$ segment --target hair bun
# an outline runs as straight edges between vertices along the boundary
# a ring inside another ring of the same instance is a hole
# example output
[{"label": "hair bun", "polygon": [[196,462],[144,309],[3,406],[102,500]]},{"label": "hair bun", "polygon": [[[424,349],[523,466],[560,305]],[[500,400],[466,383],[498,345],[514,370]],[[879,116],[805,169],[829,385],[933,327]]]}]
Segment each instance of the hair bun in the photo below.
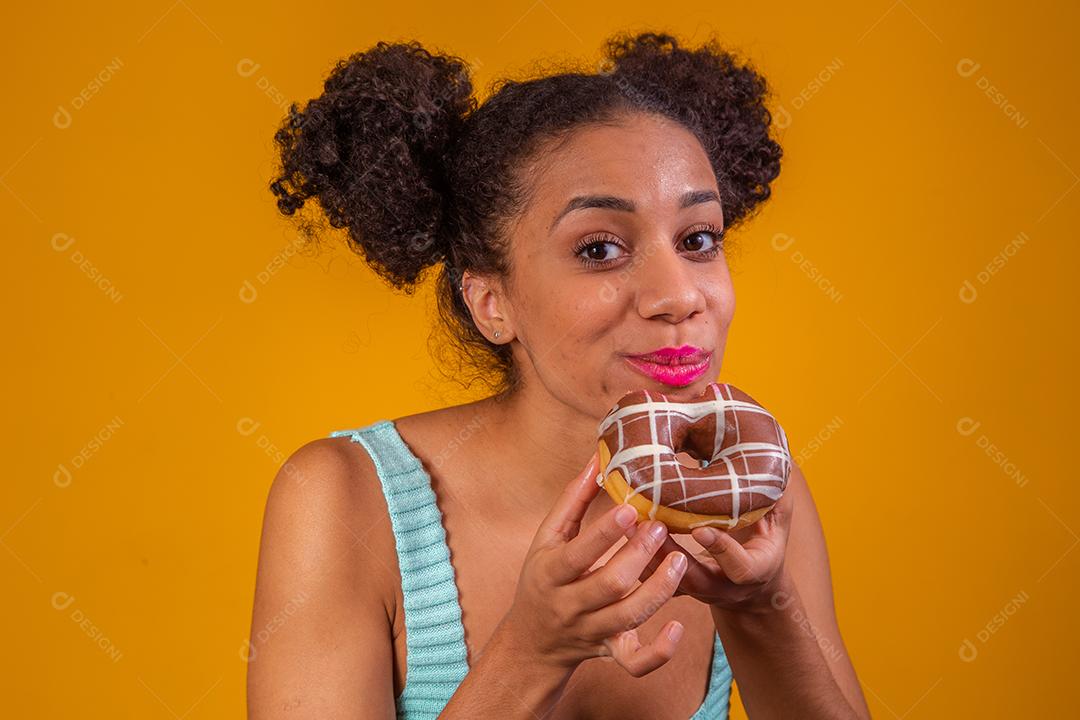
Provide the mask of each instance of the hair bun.
[{"label": "hair bun", "polygon": [[779,174],[782,148],[770,135],[771,114],[766,105],[771,92],[766,78],[750,63],[725,50],[714,37],[693,50],[681,45],[677,38],[667,33],[620,33],[607,41],[598,72],[612,78],[623,94],[631,98],[638,107],[659,109],[693,129],[710,157],[717,177],[727,179],[720,184],[726,226],[731,226],[743,220],[771,194],[770,183]]},{"label": "hair bun", "polygon": [[[459,58],[431,53],[414,41],[406,43],[381,43],[340,61],[325,80],[323,92],[300,110],[295,103],[274,137],[281,154],[281,174],[270,185],[282,213],[291,216],[310,198],[316,198],[331,226],[348,230],[350,245],[361,252],[371,267],[394,286],[410,292],[424,270],[450,255],[445,221],[453,202],[446,176],[447,157],[467,115],[476,108],[468,65]],[[313,225],[304,222],[301,227],[310,237]]]}]

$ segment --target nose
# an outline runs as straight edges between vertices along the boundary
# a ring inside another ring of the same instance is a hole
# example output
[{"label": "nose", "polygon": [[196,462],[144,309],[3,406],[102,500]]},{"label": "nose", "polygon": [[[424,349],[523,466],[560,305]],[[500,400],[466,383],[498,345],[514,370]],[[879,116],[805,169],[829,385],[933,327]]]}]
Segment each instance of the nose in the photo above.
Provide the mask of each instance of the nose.
[{"label": "nose", "polygon": [[651,246],[640,263],[635,278],[637,285],[637,305],[640,316],[646,319],[658,318],[675,324],[705,309],[706,298],[699,283],[705,282],[705,274],[694,271],[695,262],[682,257],[664,241]]}]

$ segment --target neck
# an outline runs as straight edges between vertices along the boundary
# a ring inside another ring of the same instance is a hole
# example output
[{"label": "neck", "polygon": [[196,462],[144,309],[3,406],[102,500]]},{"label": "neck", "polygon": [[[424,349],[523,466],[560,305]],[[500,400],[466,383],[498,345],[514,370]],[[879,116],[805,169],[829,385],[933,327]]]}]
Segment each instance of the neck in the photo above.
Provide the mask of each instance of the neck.
[{"label": "neck", "polygon": [[529,513],[544,517],[568,483],[583,469],[597,446],[596,431],[600,418],[584,414],[560,402],[549,394],[537,383],[532,383],[531,388],[540,388],[538,393],[523,389],[508,397],[491,397],[476,403],[477,414],[482,419],[491,447],[503,449],[494,472],[503,477],[522,477],[529,482],[505,485],[513,489],[500,498],[509,513]]}]

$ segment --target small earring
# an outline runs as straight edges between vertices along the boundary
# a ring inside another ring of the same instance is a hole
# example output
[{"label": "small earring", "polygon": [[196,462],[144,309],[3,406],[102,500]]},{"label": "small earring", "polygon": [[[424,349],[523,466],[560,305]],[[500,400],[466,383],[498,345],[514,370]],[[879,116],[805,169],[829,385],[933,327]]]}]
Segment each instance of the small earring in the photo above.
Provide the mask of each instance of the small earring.
[{"label": "small earring", "polygon": [[494,333],[494,338],[497,339],[500,337],[501,333],[500,331],[496,330]]}]

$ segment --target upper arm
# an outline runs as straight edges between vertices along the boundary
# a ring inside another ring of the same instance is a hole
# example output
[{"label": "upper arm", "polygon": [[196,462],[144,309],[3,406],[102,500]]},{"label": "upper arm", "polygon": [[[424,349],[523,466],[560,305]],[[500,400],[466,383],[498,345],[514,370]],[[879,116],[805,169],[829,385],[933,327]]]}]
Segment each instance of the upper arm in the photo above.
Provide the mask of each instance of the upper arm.
[{"label": "upper arm", "polygon": [[385,595],[386,566],[364,543],[364,534],[380,517],[381,492],[346,439],[322,438],[303,445],[289,458],[275,476],[266,502],[259,555],[248,662],[248,712],[250,718],[393,718],[392,640]]},{"label": "upper arm", "polygon": [[857,676],[841,637],[835,609],[830,568],[823,528],[807,482],[798,465],[793,463],[788,490],[794,494],[794,506],[788,543],[786,565],[805,607],[807,629],[814,634],[835,680],[854,709],[869,718],[869,713]]}]

